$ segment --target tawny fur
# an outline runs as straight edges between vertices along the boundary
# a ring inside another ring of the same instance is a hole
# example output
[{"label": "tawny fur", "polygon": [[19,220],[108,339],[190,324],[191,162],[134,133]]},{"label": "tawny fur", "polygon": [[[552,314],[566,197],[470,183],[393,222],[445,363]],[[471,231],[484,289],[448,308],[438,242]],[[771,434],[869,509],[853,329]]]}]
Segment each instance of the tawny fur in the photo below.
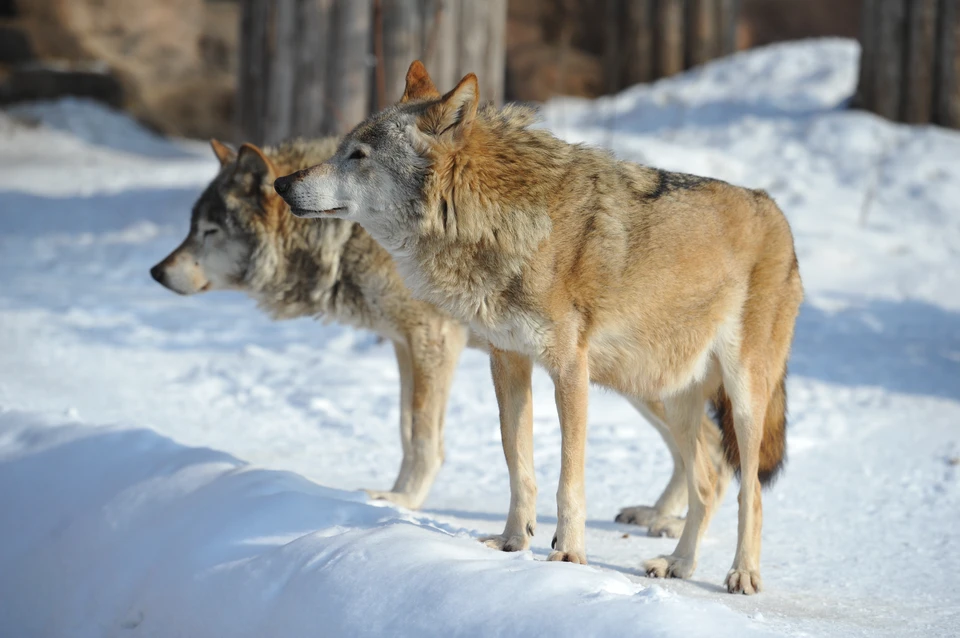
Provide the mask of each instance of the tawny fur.
[{"label": "tawny fur", "polygon": [[278,180],[277,187],[296,214],[339,217],[359,221],[392,255],[415,295],[444,309],[491,343],[493,377],[501,409],[501,428],[511,481],[511,512],[500,544],[509,550],[533,523],[528,360],[542,364],[554,378],[562,435],[557,537],[550,559],[584,563],[584,462],[588,384],[592,381],[638,400],[664,400],[664,413],[687,476],[689,515],[675,553],[645,563],[650,576],[690,577],[696,566],[700,540],[714,509],[716,472],[701,438],[703,402],[723,390],[721,409],[732,414],[733,440],[727,440],[729,461],[739,461],[741,478],[738,546],[726,585],[731,592],[753,593],[760,590],[760,472],[772,473],[785,454],[783,378],[802,291],[791,232],[783,214],[765,193],[713,180],[623,162],[604,151],[559,140],[547,131],[530,128],[531,112],[523,107],[478,108],[478,82],[472,74],[441,98],[417,62],[410,69],[404,100],[357,127],[327,163]]},{"label": "tawny fur", "polygon": [[[415,509],[422,505],[442,464],[444,412],[457,361],[468,336],[464,326],[430,304],[414,299],[396,271],[392,258],[358,225],[350,221],[301,219],[290,214],[288,205],[272,190],[273,177],[317,164],[333,155],[338,140],[329,138],[314,140],[295,140],[262,150],[245,144],[238,153],[214,139],[211,146],[223,166],[195,205],[189,235],[182,245],[152,270],[160,281],[183,295],[214,289],[234,289],[248,293],[271,318],[282,319],[310,316],[370,330],[393,342],[401,377],[401,437],[404,455],[400,473],[391,491],[368,490],[369,494]],[[622,521],[646,525],[652,534],[678,535],[677,518],[685,508],[685,478],[676,471],[656,506],[645,509],[642,517],[637,514],[638,508],[625,508]],[[719,430],[711,425],[705,438],[707,447],[719,453]],[[648,415],[663,415],[660,404],[639,405]],[[486,344],[474,337],[469,345],[486,350]],[[216,228],[216,234],[204,239],[205,230]],[[721,480],[716,489],[725,489],[726,480]]]}]

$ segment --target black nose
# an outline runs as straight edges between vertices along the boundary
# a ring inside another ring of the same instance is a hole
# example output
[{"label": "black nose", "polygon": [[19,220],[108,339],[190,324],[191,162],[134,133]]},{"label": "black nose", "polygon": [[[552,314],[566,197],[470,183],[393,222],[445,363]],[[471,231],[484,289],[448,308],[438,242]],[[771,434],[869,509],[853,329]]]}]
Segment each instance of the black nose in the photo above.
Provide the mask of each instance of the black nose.
[{"label": "black nose", "polygon": [[164,285],[164,271],[159,263],[150,269],[150,273],[153,279],[162,285]]},{"label": "black nose", "polygon": [[292,183],[291,176],[284,176],[276,179],[274,183],[274,187],[277,193],[281,195],[281,196],[288,192]]}]

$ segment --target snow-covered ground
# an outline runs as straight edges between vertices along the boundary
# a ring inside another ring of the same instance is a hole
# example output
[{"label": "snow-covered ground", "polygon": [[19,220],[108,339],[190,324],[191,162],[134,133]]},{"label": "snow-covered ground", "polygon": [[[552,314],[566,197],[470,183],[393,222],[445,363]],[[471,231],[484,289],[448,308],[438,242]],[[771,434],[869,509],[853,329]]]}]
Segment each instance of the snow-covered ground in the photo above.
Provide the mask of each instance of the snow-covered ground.
[{"label": "snow-covered ground", "polygon": [[780,482],[764,496],[763,594],[749,598],[721,593],[736,539],[736,491],[732,488],[704,540],[700,565],[693,581],[651,581],[638,572],[642,559],[671,551],[674,543],[610,521],[621,506],[653,502],[669,475],[669,456],[656,435],[621,398],[598,391],[592,395],[588,457],[588,567],[544,562],[553,530],[560,445],[550,380],[535,376],[535,432],[540,520],[532,551],[508,556],[480,546],[473,537],[501,530],[509,496],[487,361],[474,351],[462,359],[447,416],[447,460],[423,512],[413,513],[366,501],[358,487],[388,488],[399,466],[398,377],[390,348],[363,334],[306,320],[272,324],[238,293],[179,298],[152,282],[147,271],[185,235],[190,206],[217,166],[205,144],[157,139],[117,114],[77,101],[19,107],[0,113],[0,636],[612,635],[957,635],[960,615],[960,133],[904,126],[843,109],[855,87],[857,48],[848,41],[822,41],[784,45],[739,55],[691,73],[603,100],[554,100],[543,109],[547,125],[567,139],[611,146],[622,157],[768,189],[792,222],[807,293],[791,358],[789,464]]}]

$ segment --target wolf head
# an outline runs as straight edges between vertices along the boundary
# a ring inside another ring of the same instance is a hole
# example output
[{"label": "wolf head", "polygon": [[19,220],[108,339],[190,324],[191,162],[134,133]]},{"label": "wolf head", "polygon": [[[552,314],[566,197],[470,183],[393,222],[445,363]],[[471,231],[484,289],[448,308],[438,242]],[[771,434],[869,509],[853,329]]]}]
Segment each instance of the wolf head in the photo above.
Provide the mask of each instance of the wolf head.
[{"label": "wolf head", "polygon": [[150,273],[156,281],[175,292],[185,295],[214,290],[243,288],[245,275],[252,255],[258,246],[258,228],[270,214],[280,214],[275,209],[286,208],[271,187],[277,173],[270,159],[257,147],[245,143],[237,152],[214,139],[210,145],[222,165],[218,175],[203,193],[193,207],[189,232],[185,240],[167,257],[151,269]]},{"label": "wolf head", "polygon": [[441,97],[420,61],[414,61],[407,74],[405,92],[400,102],[373,116],[359,125],[341,141],[335,154],[328,161],[275,180],[275,189],[286,201],[295,215],[302,217],[334,217],[359,222],[381,241],[391,234],[392,226],[408,222],[416,213],[431,167],[462,145],[477,114],[479,95],[476,75],[469,74],[450,92]]}]

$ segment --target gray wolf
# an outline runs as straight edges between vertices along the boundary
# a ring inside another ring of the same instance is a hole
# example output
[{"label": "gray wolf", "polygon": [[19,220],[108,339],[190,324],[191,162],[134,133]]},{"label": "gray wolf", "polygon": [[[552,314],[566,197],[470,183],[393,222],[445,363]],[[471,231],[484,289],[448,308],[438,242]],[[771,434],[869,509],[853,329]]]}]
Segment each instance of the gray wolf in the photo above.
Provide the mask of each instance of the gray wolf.
[{"label": "gray wolf", "polygon": [[[317,317],[372,331],[393,343],[400,373],[400,425],[403,459],[398,477],[390,491],[368,490],[368,494],[415,510],[422,505],[442,464],[444,414],[457,362],[465,343],[485,350],[483,340],[470,336],[463,325],[432,305],[413,298],[397,272],[391,257],[355,222],[336,220],[305,220],[295,217],[271,186],[276,176],[319,163],[334,155],[337,140],[330,138],[315,140],[295,140],[264,150],[248,144],[236,151],[214,140],[212,146],[222,169],[194,205],[188,235],[181,245],[151,270],[152,276],[167,288],[186,295],[212,290],[240,290],[255,299],[263,310],[276,319]],[[686,507],[686,485],[681,463],[669,438],[662,404],[635,403],[664,437],[676,460],[672,478],[655,506],[625,508],[620,520],[647,526],[649,534],[678,536],[684,520],[678,517]],[[719,457],[719,430],[711,426],[704,442]]]},{"label": "gray wolf", "polygon": [[499,402],[503,443],[511,480],[511,503],[505,531],[495,542],[505,549],[525,545],[535,522],[535,483],[531,451],[530,372],[534,361],[553,375],[562,434],[557,535],[549,559],[585,563],[584,465],[588,388],[591,381],[639,401],[663,401],[667,424],[684,466],[688,489],[688,514],[675,552],[645,562],[648,576],[686,578],[694,574],[702,535],[715,507],[715,469],[701,443],[703,403],[712,398],[721,416],[725,460],[740,473],[737,551],[725,581],[728,591],[750,594],[760,591],[761,485],[776,476],[785,455],[786,362],[803,293],[792,235],[785,216],[765,192],[621,161],[604,151],[561,141],[546,130],[531,128],[535,113],[523,106],[480,107],[477,77],[468,73],[454,89],[441,96],[419,61],[410,66],[402,100],[355,127],[328,161],[277,180],[275,187],[297,216],[355,220],[388,250],[415,296],[441,307],[490,344],[493,379]]}]

